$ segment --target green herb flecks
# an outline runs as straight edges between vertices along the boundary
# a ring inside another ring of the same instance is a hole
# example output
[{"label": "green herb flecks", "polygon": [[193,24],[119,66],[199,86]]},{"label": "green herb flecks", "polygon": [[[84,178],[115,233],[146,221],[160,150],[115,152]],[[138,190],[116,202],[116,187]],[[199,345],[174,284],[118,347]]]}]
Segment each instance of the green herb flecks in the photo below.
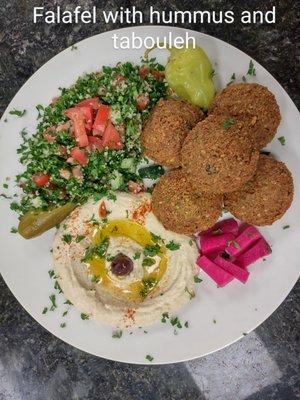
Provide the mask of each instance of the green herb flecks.
[{"label": "green herb flecks", "polygon": [[197,283],[201,283],[203,280],[199,277],[197,275],[195,276],[194,277],[194,282]]},{"label": "green herb flecks", "polygon": [[10,233],[14,234],[18,233],[18,229],[16,227],[12,227],[10,231]]},{"label": "green herb flecks", "polygon": [[84,313],[81,313],[80,316],[82,320],[88,320],[90,318],[88,314]]},{"label": "green herb flecks", "polygon": [[51,294],[49,297],[51,304],[50,311],[54,311],[57,307],[56,300],[56,296],[55,294]]},{"label": "green herb flecks", "polygon": [[66,243],[66,244],[70,244],[72,241],[72,235],[68,234],[64,234],[62,237],[62,241]]},{"label": "green herb flecks", "polygon": [[190,298],[191,301],[195,296],[195,292],[194,291],[190,291],[186,286],[185,288],[185,292],[187,292]]},{"label": "green herb flecks", "polygon": [[283,228],[283,230],[285,230],[291,227],[289,226],[291,225],[284,225]]},{"label": "green herb flecks", "polygon": [[146,245],[143,252],[145,257],[153,257],[157,255],[160,251],[160,246],[157,244],[153,245]]},{"label": "green herb flecks", "polygon": [[91,261],[94,257],[104,258],[106,254],[109,244],[109,240],[106,236],[106,238],[104,238],[100,244],[90,247],[86,249],[84,257],[80,260],[83,262],[87,262]]},{"label": "green herb flecks", "polygon": [[134,261],[135,260],[140,259],[141,255],[141,252],[135,252],[133,256]]},{"label": "green herb flecks", "polygon": [[26,111],[24,108],[24,110],[20,110],[14,109],[15,110],[11,110],[9,113],[9,114],[14,115],[19,117],[23,117],[25,115]]},{"label": "green herb flecks", "polygon": [[64,322],[60,324],[61,329],[62,328],[65,328],[66,327],[66,323]]},{"label": "green herb flecks", "polygon": [[170,318],[170,317],[168,312],[164,312],[162,315],[161,321],[162,323],[166,323],[168,321],[166,320]]},{"label": "green herb flecks", "polygon": [[122,330],[115,330],[114,332],[113,330],[112,337],[116,339],[120,339],[121,338],[123,334]]},{"label": "green herb flecks", "polygon": [[175,251],[180,249],[181,245],[179,243],[175,243],[173,240],[171,241],[170,242],[166,244],[166,248],[170,250],[171,251]]},{"label": "green herb flecks", "polygon": [[256,76],[256,71],[254,67],[254,64],[252,60],[250,60],[248,69],[247,74],[247,75],[252,76]]},{"label": "green herb flecks", "polygon": [[225,120],[224,120],[222,124],[222,127],[226,130],[227,130],[236,123],[236,120],[233,118],[229,118]]},{"label": "green herb flecks", "polygon": [[149,277],[142,280],[143,287],[142,288],[140,291],[140,295],[142,298],[146,298],[148,294],[152,291],[158,282],[156,278],[153,277]]},{"label": "green herb flecks", "polygon": [[156,263],[155,259],[147,257],[143,259],[142,264],[143,267],[151,266],[155,264]]},{"label": "green herb flecks", "polygon": [[280,136],[282,137],[278,137],[278,141],[279,141],[281,145],[285,145],[286,144],[286,140],[284,136]]},{"label": "green herb flecks", "polygon": [[231,76],[230,80],[227,84],[227,86],[231,85],[236,79],[236,76],[234,72]]},{"label": "green herb flecks", "polygon": [[149,355],[144,356],[146,357],[144,358],[150,362],[152,362],[154,359],[154,357],[148,354]]},{"label": "green herb flecks", "polygon": [[77,242],[75,243],[79,243],[86,238],[85,237],[84,235],[83,235],[77,235],[75,241]]}]

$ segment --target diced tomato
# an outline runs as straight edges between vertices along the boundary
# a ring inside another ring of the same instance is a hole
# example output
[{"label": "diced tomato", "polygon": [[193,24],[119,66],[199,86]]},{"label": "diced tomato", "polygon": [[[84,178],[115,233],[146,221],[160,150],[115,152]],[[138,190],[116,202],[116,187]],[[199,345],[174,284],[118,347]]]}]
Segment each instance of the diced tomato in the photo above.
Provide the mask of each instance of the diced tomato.
[{"label": "diced tomato", "polygon": [[80,110],[81,110],[85,120],[85,126],[88,131],[91,131],[93,123],[93,110],[91,106],[80,106]]},{"label": "diced tomato", "polygon": [[44,138],[47,142],[52,143],[55,141],[55,137],[49,133],[45,132],[43,135]]},{"label": "diced tomato", "polygon": [[93,151],[98,150],[103,150],[103,144],[102,139],[98,138],[100,137],[93,136],[89,136],[88,138],[91,146],[91,150]]},{"label": "diced tomato", "polygon": [[65,110],[65,115],[73,121],[74,125],[74,132],[76,141],[79,146],[82,147],[88,146],[89,143],[86,131],[85,122],[85,118],[83,113],[80,107],[76,108],[74,108],[76,107]]},{"label": "diced tomato", "polygon": [[165,77],[165,73],[163,71],[153,70],[152,69],[151,73],[155,78],[155,79],[159,81],[159,80],[164,78]]},{"label": "diced tomato", "polygon": [[77,108],[78,107],[86,106],[91,107],[95,110],[97,110],[98,109],[100,105],[99,101],[100,100],[96,97],[92,98],[89,98],[84,100],[77,104]]},{"label": "diced tomato", "polygon": [[110,121],[109,121],[106,128],[102,138],[102,143],[103,147],[106,147],[110,149],[119,150],[123,148],[123,144],[122,144],[119,132],[116,129]]},{"label": "diced tomato", "polygon": [[109,117],[110,109],[110,107],[106,105],[100,105],[100,106],[96,115],[96,117],[93,126],[93,134],[97,136],[103,134],[107,125]]},{"label": "diced tomato", "polygon": [[121,82],[126,80],[126,77],[120,74],[116,76],[116,78],[117,82]]},{"label": "diced tomato", "polygon": [[148,75],[150,71],[148,66],[144,65],[140,68],[139,73],[139,74],[143,79]]},{"label": "diced tomato", "polygon": [[143,110],[145,110],[149,103],[149,97],[148,93],[142,93],[138,95],[137,100],[137,108],[142,111]]},{"label": "diced tomato", "polygon": [[98,212],[100,218],[105,218],[107,216],[107,212],[106,205],[104,201],[103,200],[100,204]]},{"label": "diced tomato", "polygon": [[44,187],[50,180],[50,176],[47,174],[41,173],[37,173],[37,174],[32,177],[34,178],[32,178],[35,184],[39,187]]},{"label": "diced tomato", "polygon": [[71,157],[79,163],[79,164],[84,165],[88,164],[88,158],[85,152],[77,147],[76,147],[72,149],[70,153]]}]

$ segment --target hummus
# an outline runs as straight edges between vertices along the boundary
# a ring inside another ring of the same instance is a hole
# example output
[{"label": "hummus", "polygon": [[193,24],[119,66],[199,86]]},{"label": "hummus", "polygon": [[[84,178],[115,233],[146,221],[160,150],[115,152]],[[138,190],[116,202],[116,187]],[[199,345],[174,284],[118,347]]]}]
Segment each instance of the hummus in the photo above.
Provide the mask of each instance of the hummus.
[{"label": "hummus", "polygon": [[[91,200],[73,211],[60,227],[54,240],[53,253],[55,274],[66,298],[72,302],[82,313],[88,314],[91,319],[96,319],[120,329],[150,325],[161,319],[163,313],[167,312],[171,315],[191,299],[194,292],[194,277],[197,272],[196,263],[198,252],[195,244],[189,237],[166,230],[151,211],[151,196],[146,193],[135,195],[120,192],[116,194],[116,199],[104,198],[97,202]],[[112,267],[113,261],[120,253],[132,262],[130,272],[121,276],[116,274]]]}]

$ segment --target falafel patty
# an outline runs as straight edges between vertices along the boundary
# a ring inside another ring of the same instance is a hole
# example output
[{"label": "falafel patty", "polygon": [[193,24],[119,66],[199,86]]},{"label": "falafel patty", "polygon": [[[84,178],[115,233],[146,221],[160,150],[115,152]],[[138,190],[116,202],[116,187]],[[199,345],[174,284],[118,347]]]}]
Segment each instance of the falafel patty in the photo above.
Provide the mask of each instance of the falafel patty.
[{"label": "falafel patty", "polygon": [[244,122],[224,115],[211,115],[203,121],[197,124],[185,139],[182,149],[182,164],[183,170],[189,180],[195,191],[215,193],[225,193],[237,190],[243,186],[255,173],[259,156],[258,150],[253,150]]},{"label": "falafel patty", "polygon": [[181,165],[181,158],[180,153],[182,144],[190,129],[194,127],[196,123],[204,118],[203,112],[198,108],[186,102],[172,99],[160,99],[152,111],[149,118],[144,125],[141,135],[141,143],[144,148],[144,154],[158,163],[166,166],[177,167]]},{"label": "falafel patty", "polygon": [[217,95],[211,108],[208,114],[228,114],[234,117],[239,115],[249,120],[249,132],[253,137],[257,149],[262,149],[274,138],[281,119],[280,110],[275,97],[268,89],[267,87],[254,83],[241,83],[237,84],[231,84]]},{"label": "falafel patty", "polygon": [[264,225],[270,225],[275,221],[281,218],[291,205],[293,198],[294,189],[292,175],[284,163],[276,160],[272,156],[260,155],[257,171],[253,179],[246,183],[243,189],[229,194],[225,195],[225,207],[236,217],[250,224],[263,226]]},{"label": "falafel patty", "polygon": [[195,193],[192,189],[181,168],[169,172],[161,177],[154,189],[152,196],[152,208],[153,212],[166,229],[183,234],[191,235],[209,228],[214,225],[220,214],[222,209],[223,196],[217,194],[199,193]]}]

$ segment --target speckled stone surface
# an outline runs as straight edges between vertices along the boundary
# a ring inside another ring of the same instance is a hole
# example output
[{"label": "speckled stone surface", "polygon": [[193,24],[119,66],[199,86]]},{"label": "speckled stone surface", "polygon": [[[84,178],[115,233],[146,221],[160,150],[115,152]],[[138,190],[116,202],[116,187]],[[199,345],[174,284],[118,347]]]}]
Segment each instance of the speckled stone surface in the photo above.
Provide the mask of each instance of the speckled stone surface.
[{"label": "speckled stone surface", "polygon": [[[291,400],[300,398],[299,306],[300,288],[299,283],[283,303],[267,321],[240,341],[217,353],[191,362],[166,366],[134,366],[103,360],[77,350],[51,335],[35,322],[20,306],[1,278],[0,290],[0,400],[123,399],[156,399],[172,399],[265,400],[270,399]],[[297,2],[289,0],[268,1],[247,0],[243,1],[233,0],[227,1],[161,0],[151,2],[158,10],[206,9],[210,10],[233,9],[237,13],[243,9],[269,9],[275,4],[277,8],[277,25],[243,25],[239,23],[232,25],[186,25],[185,27],[201,31],[222,39],[236,46],[257,60],[271,72],[287,91],[298,107],[300,103],[299,70],[299,50],[300,28]],[[0,0],[0,113],[2,113],[19,88],[39,67],[64,48],[84,38],[113,28],[112,26],[96,25],[49,25],[32,23],[32,6],[44,5],[50,9],[57,5],[72,7],[73,1],[55,0]],[[141,0],[134,2],[123,0],[94,1],[80,0],[75,3],[87,6],[97,5],[99,10],[136,5],[140,9],[144,9],[148,3]]]}]

